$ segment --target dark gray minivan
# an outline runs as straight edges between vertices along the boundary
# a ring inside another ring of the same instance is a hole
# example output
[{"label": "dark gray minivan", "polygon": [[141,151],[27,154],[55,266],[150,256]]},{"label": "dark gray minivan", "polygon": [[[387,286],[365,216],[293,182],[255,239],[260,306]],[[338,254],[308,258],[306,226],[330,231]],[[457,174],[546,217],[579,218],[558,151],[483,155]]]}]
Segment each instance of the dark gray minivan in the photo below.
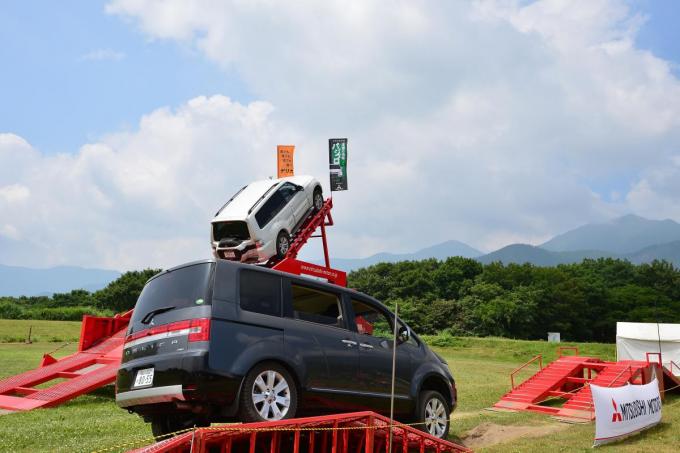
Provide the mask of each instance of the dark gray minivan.
[{"label": "dark gray minivan", "polygon": [[[381,303],[365,294],[330,284],[256,266],[218,259],[185,264],[158,274],[147,282],[136,304],[126,337],[122,361],[116,380],[116,400],[118,405],[143,416],[157,436],[195,425],[204,426],[212,422],[277,420],[303,414],[364,410],[389,413],[390,401],[394,315]],[[455,383],[445,361],[431,350],[398,319],[395,400],[395,413],[400,420],[417,420],[424,423],[423,429],[438,437],[447,437],[449,413],[456,407],[457,397]]]}]

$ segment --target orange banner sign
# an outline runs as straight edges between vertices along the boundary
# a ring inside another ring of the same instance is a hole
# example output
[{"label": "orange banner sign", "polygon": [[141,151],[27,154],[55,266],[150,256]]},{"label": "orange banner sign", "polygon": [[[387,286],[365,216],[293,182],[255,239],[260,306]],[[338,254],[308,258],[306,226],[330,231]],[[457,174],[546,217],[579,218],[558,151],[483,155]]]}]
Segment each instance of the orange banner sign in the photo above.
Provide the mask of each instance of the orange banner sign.
[{"label": "orange banner sign", "polygon": [[294,155],[295,145],[277,145],[277,177],[280,178],[294,176]]}]

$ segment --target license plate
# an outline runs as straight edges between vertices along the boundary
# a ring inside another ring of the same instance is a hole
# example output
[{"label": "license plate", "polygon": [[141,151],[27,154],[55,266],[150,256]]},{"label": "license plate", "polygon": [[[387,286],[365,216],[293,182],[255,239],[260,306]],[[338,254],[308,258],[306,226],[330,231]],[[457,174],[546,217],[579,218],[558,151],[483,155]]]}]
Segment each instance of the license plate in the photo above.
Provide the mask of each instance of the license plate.
[{"label": "license plate", "polygon": [[235,259],[236,257],[236,255],[234,251],[224,251],[223,254],[225,259]]},{"label": "license plate", "polygon": [[152,385],[153,381],[154,373],[154,368],[150,368],[144,369],[138,371],[136,375],[135,381],[133,387],[139,387],[148,386]]}]

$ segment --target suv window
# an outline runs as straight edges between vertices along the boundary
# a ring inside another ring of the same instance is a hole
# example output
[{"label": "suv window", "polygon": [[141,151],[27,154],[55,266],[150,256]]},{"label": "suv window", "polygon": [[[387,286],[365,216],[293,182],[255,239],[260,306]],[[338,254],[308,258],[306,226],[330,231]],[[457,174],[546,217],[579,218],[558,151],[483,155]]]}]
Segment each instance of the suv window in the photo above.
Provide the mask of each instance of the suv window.
[{"label": "suv window", "polygon": [[244,310],[275,316],[281,316],[281,278],[277,276],[267,274],[262,272],[250,270],[242,270],[240,273],[240,306]]},{"label": "suv window", "polygon": [[345,327],[340,302],[340,297],[334,293],[314,289],[293,283],[291,286],[292,300],[292,316],[293,318],[336,327]]},{"label": "suv window", "polygon": [[291,183],[286,182],[278,190],[281,194],[285,201],[288,202],[296,195],[297,191],[297,190],[296,186]]},{"label": "suv window", "polygon": [[268,224],[278,212],[282,209],[285,204],[285,200],[279,192],[278,190],[272,194],[272,195],[262,206],[255,215],[255,217],[259,227],[262,228]]}]

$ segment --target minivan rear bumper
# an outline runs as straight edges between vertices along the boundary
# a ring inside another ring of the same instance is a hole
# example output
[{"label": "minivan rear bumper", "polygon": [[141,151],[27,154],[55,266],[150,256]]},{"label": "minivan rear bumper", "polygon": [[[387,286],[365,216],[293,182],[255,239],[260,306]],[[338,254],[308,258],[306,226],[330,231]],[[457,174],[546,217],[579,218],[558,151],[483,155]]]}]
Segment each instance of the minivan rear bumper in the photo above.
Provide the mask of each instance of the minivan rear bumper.
[{"label": "minivan rear bumper", "polygon": [[116,402],[118,406],[124,408],[132,406],[181,401],[185,400],[181,385],[169,385],[171,386],[154,387],[128,391],[116,394]]}]

